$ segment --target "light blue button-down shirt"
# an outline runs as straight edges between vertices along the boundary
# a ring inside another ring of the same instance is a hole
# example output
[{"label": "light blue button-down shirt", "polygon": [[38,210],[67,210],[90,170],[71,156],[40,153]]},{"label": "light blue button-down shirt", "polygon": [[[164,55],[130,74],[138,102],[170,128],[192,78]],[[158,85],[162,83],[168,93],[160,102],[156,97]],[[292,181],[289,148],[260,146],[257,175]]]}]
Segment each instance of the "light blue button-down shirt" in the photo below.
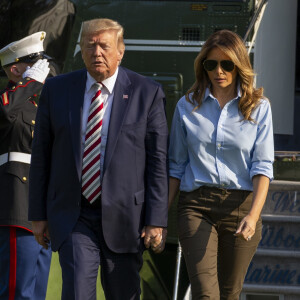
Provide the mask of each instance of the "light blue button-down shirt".
[{"label": "light blue button-down shirt", "polygon": [[231,189],[253,190],[252,179],[253,175],[261,174],[273,179],[273,169],[274,151],[272,117],[270,104],[267,100],[262,99],[259,106],[250,115],[255,122],[243,120],[243,116],[238,109],[238,105],[240,97],[240,91],[237,97],[231,100],[221,109],[217,99],[207,89],[201,107],[193,112],[194,106],[183,97],[178,102],[174,113],[170,138],[169,156],[170,176],[180,179],[180,191],[192,191],[203,185]]}]

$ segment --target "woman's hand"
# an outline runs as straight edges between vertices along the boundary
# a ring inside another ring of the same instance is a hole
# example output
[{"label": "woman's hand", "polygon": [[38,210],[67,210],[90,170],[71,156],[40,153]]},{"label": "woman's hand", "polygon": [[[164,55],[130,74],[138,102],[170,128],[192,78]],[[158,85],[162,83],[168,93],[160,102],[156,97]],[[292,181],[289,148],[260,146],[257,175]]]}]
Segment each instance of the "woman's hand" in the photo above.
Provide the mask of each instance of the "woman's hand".
[{"label": "woman's hand", "polygon": [[152,249],[154,253],[160,253],[164,250],[166,241],[167,233],[167,228],[163,228],[162,233],[162,237],[160,242],[157,246],[153,245],[155,244],[151,245],[151,249]]},{"label": "woman's hand", "polygon": [[269,178],[263,175],[255,175],[252,180],[253,182],[253,199],[251,208],[248,214],[242,220],[234,236],[238,236],[248,241],[252,238],[255,233],[256,225],[260,215],[265,202],[269,186]]},{"label": "woman's hand", "polygon": [[146,248],[151,248],[156,253],[160,253],[164,250],[166,241],[167,232],[167,228],[162,227],[150,226],[145,226],[142,231],[141,238],[144,238],[144,243]]},{"label": "woman's hand", "polygon": [[255,233],[257,219],[252,216],[248,214],[248,215],[243,218],[235,234],[234,235],[239,237],[249,242]]}]

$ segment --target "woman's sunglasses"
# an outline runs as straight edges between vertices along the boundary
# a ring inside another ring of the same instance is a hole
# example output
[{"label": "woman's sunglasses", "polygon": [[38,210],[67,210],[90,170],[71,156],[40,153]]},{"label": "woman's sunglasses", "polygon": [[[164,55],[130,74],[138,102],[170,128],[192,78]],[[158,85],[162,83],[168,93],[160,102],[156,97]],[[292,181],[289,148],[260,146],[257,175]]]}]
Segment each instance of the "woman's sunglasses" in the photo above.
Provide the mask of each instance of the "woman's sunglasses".
[{"label": "woman's sunglasses", "polygon": [[[220,61],[214,60],[205,60],[203,63],[204,69],[207,71],[213,71],[217,66],[219,62]],[[231,60],[221,60],[220,63],[221,67],[224,71],[229,72],[233,71],[235,65],[234,64]]]}]

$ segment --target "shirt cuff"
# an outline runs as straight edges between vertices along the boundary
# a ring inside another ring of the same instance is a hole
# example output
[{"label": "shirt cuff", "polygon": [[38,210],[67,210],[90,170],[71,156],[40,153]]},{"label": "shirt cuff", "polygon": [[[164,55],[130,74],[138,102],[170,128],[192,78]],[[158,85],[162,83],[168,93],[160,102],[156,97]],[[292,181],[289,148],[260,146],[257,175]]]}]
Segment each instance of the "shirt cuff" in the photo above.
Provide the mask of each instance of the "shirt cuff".
[{"label": "shirt cuff", "polygon": [[169,163],[169,175],[170,177],[174,177],[180,180],[181,180],[181,179],[184,174],[184,172],[185,168],[181,168],[177,165],[175,164]]},{"label": "shirt cuff", "polygon": [[263,175],[269,178],[271,182],[274,179],[273,174],[273,163],[271,162],[265,162],[259,161],[261,162],[254,162],[250,171],[250,176],[251,180],[255,175]]}]

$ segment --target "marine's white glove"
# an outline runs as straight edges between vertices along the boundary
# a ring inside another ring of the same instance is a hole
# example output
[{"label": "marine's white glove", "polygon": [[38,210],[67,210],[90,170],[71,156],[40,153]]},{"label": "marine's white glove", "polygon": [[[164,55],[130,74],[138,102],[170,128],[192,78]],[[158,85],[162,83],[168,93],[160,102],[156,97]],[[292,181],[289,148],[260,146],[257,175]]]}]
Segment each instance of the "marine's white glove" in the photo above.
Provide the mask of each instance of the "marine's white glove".
[{"label": "marine's white glove", "polygon": [[44,82],[50,70],[49,65],[49,61],[48,63],[47,59],[40,59],[35,63],[34,63],[32,67],[30,67],[28,66],[22,76],[23,78],[28,77],[33,79],[42,83]]}]

